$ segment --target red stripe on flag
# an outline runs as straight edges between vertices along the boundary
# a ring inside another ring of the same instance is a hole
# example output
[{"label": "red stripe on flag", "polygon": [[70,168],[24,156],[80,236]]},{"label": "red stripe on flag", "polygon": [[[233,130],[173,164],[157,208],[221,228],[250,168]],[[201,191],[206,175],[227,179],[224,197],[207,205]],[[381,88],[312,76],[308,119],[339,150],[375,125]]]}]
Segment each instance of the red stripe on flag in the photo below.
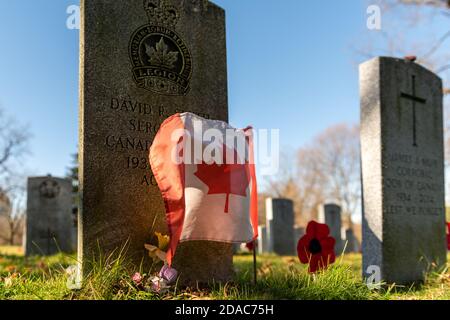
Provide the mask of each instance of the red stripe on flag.
[{"label": "red stripe on flag", "polygon": [[172,141],[174,131],[184,129],[184,125],[179,113],[163,121],[150,150],[150,164],[157,183],[161,191],[166,208],[166,216],[170,237],[170,242],[169,249],[167,253],[167,263],[171,266],[182,232],[185,215],[185,167],[183,163],[179,164],[175,163],[172,154],[176,147],[179,141]]},{"label": "red stripe on flag", "polygon": [[254,233],[253,241],[257,240],[258,236],[258,194],[256,174],[256,166],[254,154],[254,145],[253,128],[249,127],[244,130],[247,136],[249,147],[249,165],[251,180],[251,193],[250,198],[251,196],[250,203],[250,217],[253,229],[253,235]]}]

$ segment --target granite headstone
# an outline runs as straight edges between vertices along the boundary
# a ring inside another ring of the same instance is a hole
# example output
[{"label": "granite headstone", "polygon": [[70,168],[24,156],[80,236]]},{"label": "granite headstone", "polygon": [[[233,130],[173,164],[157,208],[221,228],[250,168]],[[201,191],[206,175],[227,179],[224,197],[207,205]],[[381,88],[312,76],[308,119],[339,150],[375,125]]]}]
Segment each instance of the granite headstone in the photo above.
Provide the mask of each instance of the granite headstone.
[{"label": "granite headstone", "polygon": [[327,224],[330,229],[330,234],[336,241],[335,248],[335,252],[337,256],[343,253],[344,245],[342,238],[342,229],[341,210],[341,206],[334,204],[326,204],[320,207],[319,214],[319,222],[322,223]]},{"label": "granite headstone", "polygon": [[346,253],[355,253],[360,251],[360,246],[359,242],[354,233],[353,229],[346,229],[345,232],[346,249],[345,250]]},{"label": "granite headstone", "polygon": [[[209,119],[228,121],[225,11],[206,0],[185,1],[181,0],[81,0],[80,65],[80,181],[81,202],[79,213],[79,258],[84,269],[89,269],[89,263],[101,250],[103,254],[108,254],[127,245],[126,256],[138,267],[144,258],[144,267],[151,265],[143,246],[150,241],[153,231],[168,233],[165,221],[165,209],[159,189],[151,172],[148,160],[149,149],[161,123],[168,117],[177,113],[192,112]],[[233,277],[232,257],[233,253],[232,244],[196,241],[180,244],[173,265],[181,273],[180,283],[227,281]]]},{"label": "granite headstone", "polygon": [[305,228],[301,227],[295,227],[294,230],[294,246],[295,250],[296,250],[298,242],[305,234]]},{"label": "granite headstone", "polygon": [[268,245],[267,230],[265,226],[258,226],[258,235],[259,233],[258,242],[258,253],[261,254],[269,252]]},{"label": "granite headstone", "polygon": [[73,227],[72,212],[72,185],[70,180],[48,176],[46,177],[31,177],[28,179],[27,194],[27,208],[26,225],[24,239],[24,251],[26,256],[39,255],[48,256],[61,252],[72,253],[74,249],[73,242],[73,235],[75,231]]},{"label": "granite headstone", "polygon": [[276,199],[268,198],[266,201],[266,233],[268,237],[269,245],[269,251],[279,255],[294,255],[296,251],[294,245],[294,220],[293,201],[286,199]]},{"label": "granite headstone", "polygon": [[441,79],[433,73],[420,65],[408,60],[385,57],[379,57],[360,65],[362,174],[363,192],[363,271],[369,270],[372,265],[381,269],[381,279],[389,283],[406,284],[422,281],[431,264],[442,265],[446,263],[444,192],[445,188],[444,179],[443,85]]}]

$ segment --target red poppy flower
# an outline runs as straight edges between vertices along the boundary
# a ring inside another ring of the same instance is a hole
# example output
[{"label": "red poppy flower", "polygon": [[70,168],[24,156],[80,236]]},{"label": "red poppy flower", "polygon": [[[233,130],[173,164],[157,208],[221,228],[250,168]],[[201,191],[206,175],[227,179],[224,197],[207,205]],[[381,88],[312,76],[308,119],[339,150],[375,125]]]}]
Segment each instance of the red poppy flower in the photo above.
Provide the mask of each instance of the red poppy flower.
[{"label": "red poppy flower", "polygon": [[309,272],[313,273],[319,270],[327,268],[329,264],[334,263],[336,258],[334,250],[335,243],[335,239],[329,236],[330,231],[328,226],[326,224],[322,224],[312,221],[307,225],[306,234],[299,240],[297,248],[298,256],[302,264],[309,264]]},{"label": "red poppy flower", "polygon": [[449,233],[447,235],[447,243],[448,249],[450,252],[450,223],[447,223],[448,231]]}]

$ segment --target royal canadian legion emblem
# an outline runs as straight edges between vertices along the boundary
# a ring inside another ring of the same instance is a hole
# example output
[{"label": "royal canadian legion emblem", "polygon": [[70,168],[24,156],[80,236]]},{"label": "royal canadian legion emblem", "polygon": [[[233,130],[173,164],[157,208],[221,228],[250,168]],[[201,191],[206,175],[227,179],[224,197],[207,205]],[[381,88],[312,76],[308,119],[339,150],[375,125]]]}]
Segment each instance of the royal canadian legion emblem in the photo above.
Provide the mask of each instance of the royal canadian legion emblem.
[{"label": "royal canadian legion emblem", "polygon": [[192,74],[192,58],[189,50],[182,38],[174,31],[180,19],[179,11],[175,6],[168,4],[166,0],[144,0],[144,8],[148,17],[149,23],[137,29],[132,35],[129,46],[129,53],[133,68],[133,77],[138,87],[160,94],[171,95],[186,95],[190,89],[190,81]]}]

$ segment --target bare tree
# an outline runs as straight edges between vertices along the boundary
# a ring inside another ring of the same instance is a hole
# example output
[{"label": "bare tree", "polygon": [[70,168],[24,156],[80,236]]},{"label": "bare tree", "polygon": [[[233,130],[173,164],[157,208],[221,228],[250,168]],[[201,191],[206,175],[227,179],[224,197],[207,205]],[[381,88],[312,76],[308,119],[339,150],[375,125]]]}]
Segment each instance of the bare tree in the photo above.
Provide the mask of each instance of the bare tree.
[{"label": "bare tree", "polygon": [[359,205],[361,195],[360,188],[360,164],[359,131],[358,127],[345,124],[338,124],[327,129],[316,137],[313,141],[311,145],[299,151],[299,171],[301,176],[300,180],[304,183],[302,196],[304,204],[303,208],[312,212],[317,218],[317,206],[326,201],[336,202],[342,206],[343,214],[347,219],[348,224],[352,225],[351,216],[356,213]]},{"label": "bare tree", "polygon": [[4,226],[0,230],[0,239],[10,245],[17,244],[22,237],[25,218],[25,209],[24,202],[25,188],[22,183],[23,179],[19,176],[5,178],[3,182],[3,187],[0,191],[0,225]]},{"label": "bare tree", "polygon": [[392,6],[398,3],[408,5],[420,5],[433,6],[439,8],[450,8],[450,0],[384,0],[384,1]]},{"label": "bare tree", "polygon": [[294,203],[294,208],[297,224],[301,224],[301,211],[302,213],[300,191],[301,185],[298,180],[298,176],[297,167],[295,161],[295,152],[284,151],[280,157],[280,168],[278,174],[275,176],[266,177],[267,191],[260,200],[260,206],[262,210],[265,206],[263,202],[267,197],[280,198],[284,198],[292,200]]},{"label": "bare tree", "polygon": [[273,197],[289,197],[289,194],[291,194],[293,189],[295,189],[296,169],[294,160],[296,155],[291,152],[284,151],[280,156],[280,166],[277,176],[272,176],[266,177],[266,181],[268,185],[269,189],[268,194]]},{"label": "bare tree", "polygon": [[368,4],[378,3],[382,10],[382,29],[378,32],[366,32],[354,49],[359,56],[368,59],[376,56],[385,55],[401,57],[412,55],[417,56],[417,62],[427,67],[444,78],[445,82],[444,92],[450,95],[450,29],[449,25],[450,19],[450,0],[369,0]]},{"label": "bare tree", "polygon": [[4,111],[0,107],[0,177],[4,175],[11,174],[17,169],[17,164],[19,164],[28,150],[28,143],[30,136],[28,128],[19,124],[13,119],[6,116]]},{"label": "bare tree", "polygon": [[0,107],[0,239],[12,245],[19,238],[24,225],[25,210],[23,204],[23,200],[25,192],[23,184],[24,179],[20,173],[22,169],[22,161],[28,150],[28,143],[30,136],[27,127],[21,125],[13,119],[7,117]]},{"label": "bare tree", "polygon": [[326,200],[325,191],[323,187],[326,183],[326,175],[322,170],[322,166],[317,160],[320,156],[321,151],[313,142],[311,145],[301,148],[298,152],[297,158],[299,193],[300,200],[298,206],[302,216],[307,220],[318,220],[318,206]]},{"label": "bare tree", "polygon": [[445,154],[447,169],[450,169],[450,31],[450,0],[369,0],[368,4],[378,3],[382,10],[382,30],[378,32],[372,31],[365,33],[363,40],[358,43],[356,51],[359,57],[366,59],[381,55],[385,55],[401,57],[408,56],[416,56],[419,64],[423,65],[437,74],[444,80],[445,110]]},{"label": "bare tree", "polygon": [[300,149],[294,157],[286,154],[282,155],[280,174],[268,180],[268,196],[289,198],[294,201],[294,206],[297,224],[304,224],[311,220],[316,220],[318,216],[318,207],[326,201],[336,202],[342,206],[344,215],[347,219],[347,223],[351,225],[351,216],[356,213],[360,200],[360,188],[359,131],[358,127],[340,124],[329,128],[319,135],[308,145]]}]

